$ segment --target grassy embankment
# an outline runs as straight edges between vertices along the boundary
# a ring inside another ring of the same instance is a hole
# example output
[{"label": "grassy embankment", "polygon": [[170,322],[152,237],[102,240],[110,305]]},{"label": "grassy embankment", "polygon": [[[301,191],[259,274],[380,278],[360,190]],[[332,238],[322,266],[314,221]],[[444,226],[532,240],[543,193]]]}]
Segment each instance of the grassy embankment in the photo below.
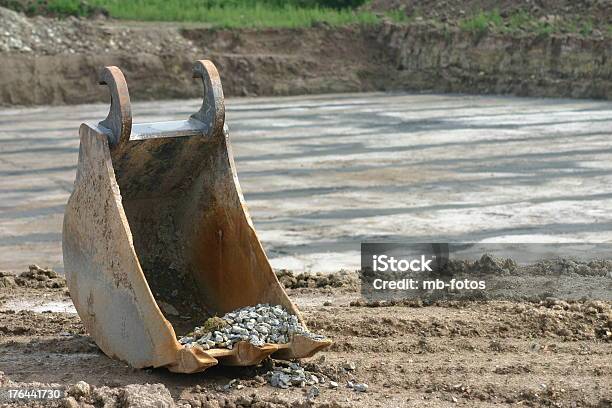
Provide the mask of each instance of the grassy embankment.
[{"label": "grassy embankment", "polygon": [[[518,11],[504,18],[497,9],[490,11],[482,11],[471,17],[461,20],[459,25],[461,29],[479,34],[485,34],[489,32],[495,32],[513,34],[517,34],[522,32],[535,33],[539,35],[546,36],[553,34],[568,33],[579,34],[583,36],[589,36],[594,33],[595,27],[591,19],[585,18],[564,19],[553,16],[550,18],[537,18],[524,11]],[[612,25],[607,25],[601,34],[612,34]]]},{"label": "grassy embankment", "polygon": [[[106,10],[112,18],[149,21],[167,21],[200,22],[223,28],[254,27],[308,27],[318,23],[325,23],[334,26],[353,24],[377,24],[382,15],[357,8],[366,0],[164,0],[89,0],[87,4],[79,0],[46,0],[46,11],[59,16],[66,15],[87,16],[96,10]],[[389,13],[390,18],[396,17],[398,13]]]},{"label": "grassy embankment", "polygon": [[508,15],[501,15],[498,9],[485,10],[451,21],[437,21],[420,17],[418,11],[409,16],[401,9],[378,13],[368,10],[367,4],[372,0],[86,0],[0,0],[0,5],[30,14],[52,15],[61,17],[71,15],[85,17],[102,12],[118,19],[153,21],[197,22],[220,28],[309,27],[319,23],[325,23],[334,26],[353,24],[371,25],[379,23],[384,18],[388,18],[396,22],[406,24],[427,24],[446,32],[451,32],[456,29],[471,32],[481,36],[490,33],[502,33],[513,35],[528,33],[544,36],[567,33],[589,36],[597,32],[607,36],[612,35],[612,24],[596,27],[590,18],[583,16],[572,18],[538,18],[527,12],[518,10]]}]

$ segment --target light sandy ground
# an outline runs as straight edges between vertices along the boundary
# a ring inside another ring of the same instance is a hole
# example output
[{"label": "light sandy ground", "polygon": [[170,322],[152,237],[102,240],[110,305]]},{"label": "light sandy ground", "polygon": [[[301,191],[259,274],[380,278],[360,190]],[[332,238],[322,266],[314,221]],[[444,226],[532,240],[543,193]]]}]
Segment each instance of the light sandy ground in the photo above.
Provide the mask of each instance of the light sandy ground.
[{"label": "light sandy ground", "polygon": [[[331,271],[359,266],[359,242],[369,240],[538,241],[612,241],[612,106],[611,102],[470,96],[388,94],[346,94],[312,97],[237,99],[229,100],[228,120],[241,183],[259,235],[274,265],[295,270]],[[73,182],[78,149],[77,129],[82,121],[100,121],[106,113],[105,105],[0,110],[0,269],[20,271],[32,262],[62,270],[61,229],[63,209]],[[186,117],[198,107],[199,100],[134,104],[135,122]]]}]

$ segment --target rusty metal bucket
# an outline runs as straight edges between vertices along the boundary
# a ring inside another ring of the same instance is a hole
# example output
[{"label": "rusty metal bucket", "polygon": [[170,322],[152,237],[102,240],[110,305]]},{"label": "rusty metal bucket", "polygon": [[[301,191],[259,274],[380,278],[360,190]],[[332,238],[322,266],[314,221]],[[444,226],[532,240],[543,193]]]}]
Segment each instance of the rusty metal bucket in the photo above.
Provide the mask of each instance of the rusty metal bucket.
[{"label": "rusty metal bucket", "polygon": [[280,304],[303,321],[298,310],[285,293],[270,265],[252,224],[239,186],[225,122],[224,98],[218,71],[209,60],[195,62],[193,78],[202,78],[204,85],[204,99],[201,109],[187,120],[132,125],[130,101],[125,77],[117,67],[107,67],[102,71],[100,83],[110,87],[111,103],[109,116],[98,124],[82,124],[80,128],[80,147],[76,181],[65,211],[63,231],[63,253],[66,276],[73,302],[87,330],[107,355],[125,361],[136,368],[165,366],[171,371],[187,373],[199,372],[215,364],[244,365],[257,364],[268,356],[284,359],[308,357],[332,343],[295,335],[288,344],[268,344],[258,347],[246,342],[237,343],[233,349],[186,348],[177,341],[177,334],[183,335],[211,315],[220,315],[241,307],[261,303]]}]

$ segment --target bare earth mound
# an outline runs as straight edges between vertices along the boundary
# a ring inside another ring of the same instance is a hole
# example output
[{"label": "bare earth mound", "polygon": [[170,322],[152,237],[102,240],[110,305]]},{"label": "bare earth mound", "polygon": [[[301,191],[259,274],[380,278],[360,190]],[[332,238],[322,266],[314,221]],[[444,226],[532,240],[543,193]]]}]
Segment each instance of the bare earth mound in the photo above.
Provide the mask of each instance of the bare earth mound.
[{"label": "bare earth mound", "polygon": [[[556,10],[570,18],[584,19],[573,30],[545,35],[530,29],[509,32],[465,30],[460,22],[476,11],[459,9],[458,2],[406,2],[405,11],[411,20],[403,24],[396,24],[384,19],[383,23],[370,26],[331,27],[323,24],[316,27],[293,29],[211,29],[193,24],[132,22],[107,19],[79,19],[72,17],[61,20],[39,16],[31,18],[0,7],[0,105],[74,104],[107,101],[106,91],[96,83],[97,71],[104,65],[120,65],[127,78],[133,100],[196,97],[200,91],[191,78],[191,63],[202,58],[211,59],[220,70],[226,96],[284,95],[391,90],[510,94],[529,96],[576,97],[609,99],[612,95],[612,51],[608,26],[593,18],[609,15],[609,7],[584,9],[581,14],[572,14],[576,7],[551,7],[552,18],[544,6],[537,12],[527,11],[540,19],[557,21]],[[376,1],[372,6],[385,10],[393,5]]]}]

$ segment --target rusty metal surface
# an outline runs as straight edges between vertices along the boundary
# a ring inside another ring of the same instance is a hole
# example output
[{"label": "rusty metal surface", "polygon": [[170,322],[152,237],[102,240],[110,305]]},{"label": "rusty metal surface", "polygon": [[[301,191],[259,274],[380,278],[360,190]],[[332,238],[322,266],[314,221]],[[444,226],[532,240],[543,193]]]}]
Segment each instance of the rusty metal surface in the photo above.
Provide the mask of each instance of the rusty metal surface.
[{"label": "rusty metal surface", "polygon": [[220,77],[216,68],[212,62],[207,60],[200,60],[195,63],[193,69],[193,78],[198,78],[202,80],[203,84],[203,101],[199,111],[190,117],[199,121],[209,126],[208,135],[219,134],[222,132],[225,120],[225,108],[224,97]]},{"label": "rusty metal surface", "polygon": [[131,103],[126,81],[124,76],[120,69],[114,66],[104,67],[100,74],[99,84],[103,85],[107,85],[110,91],[111,100],[109,113],[106,118],[99,125],[111,131],[107,133],[109,137],[109,142],[111,146],[128,141],[130,137],[132,125]]},{"label": "rusty metal surface", "polygon": [[[239,186],[226,128],[223,95],[218,73],[210,61],[197,61],[194,68],[194,77],[200,77],[204,84],[204,101],[201,109],[189,119],[190,127],[185,133],[185,121],[169,122],[157,127],[162,132],[132,133],[127,86],[119,70],[113,67],[105,69],[105,81],[111,89],[111,114],[98,126],[82,125],[77,179],[65,213],[63,243],[66,274],[75,305],[88,330],[106,354],[123,360],[136,367],[165,366],[175,372],[197,372],[220,362],[235,365],[256,364],[271,353],[285,359],[306,357],[329,345],[329,341],[315,341],[297,336],[289,344],[258,347],[242,342],[232,350],[203,350],[197,347],[186,349],[176,341],[176,334],[183,334],[211,315],[220,315],[240,307],[260,303],[280,304],[302,320],[298,310],[287,296],[272,269],[251,222]],[[156,124],[146,124],[139,129],[153,128]]]}]

